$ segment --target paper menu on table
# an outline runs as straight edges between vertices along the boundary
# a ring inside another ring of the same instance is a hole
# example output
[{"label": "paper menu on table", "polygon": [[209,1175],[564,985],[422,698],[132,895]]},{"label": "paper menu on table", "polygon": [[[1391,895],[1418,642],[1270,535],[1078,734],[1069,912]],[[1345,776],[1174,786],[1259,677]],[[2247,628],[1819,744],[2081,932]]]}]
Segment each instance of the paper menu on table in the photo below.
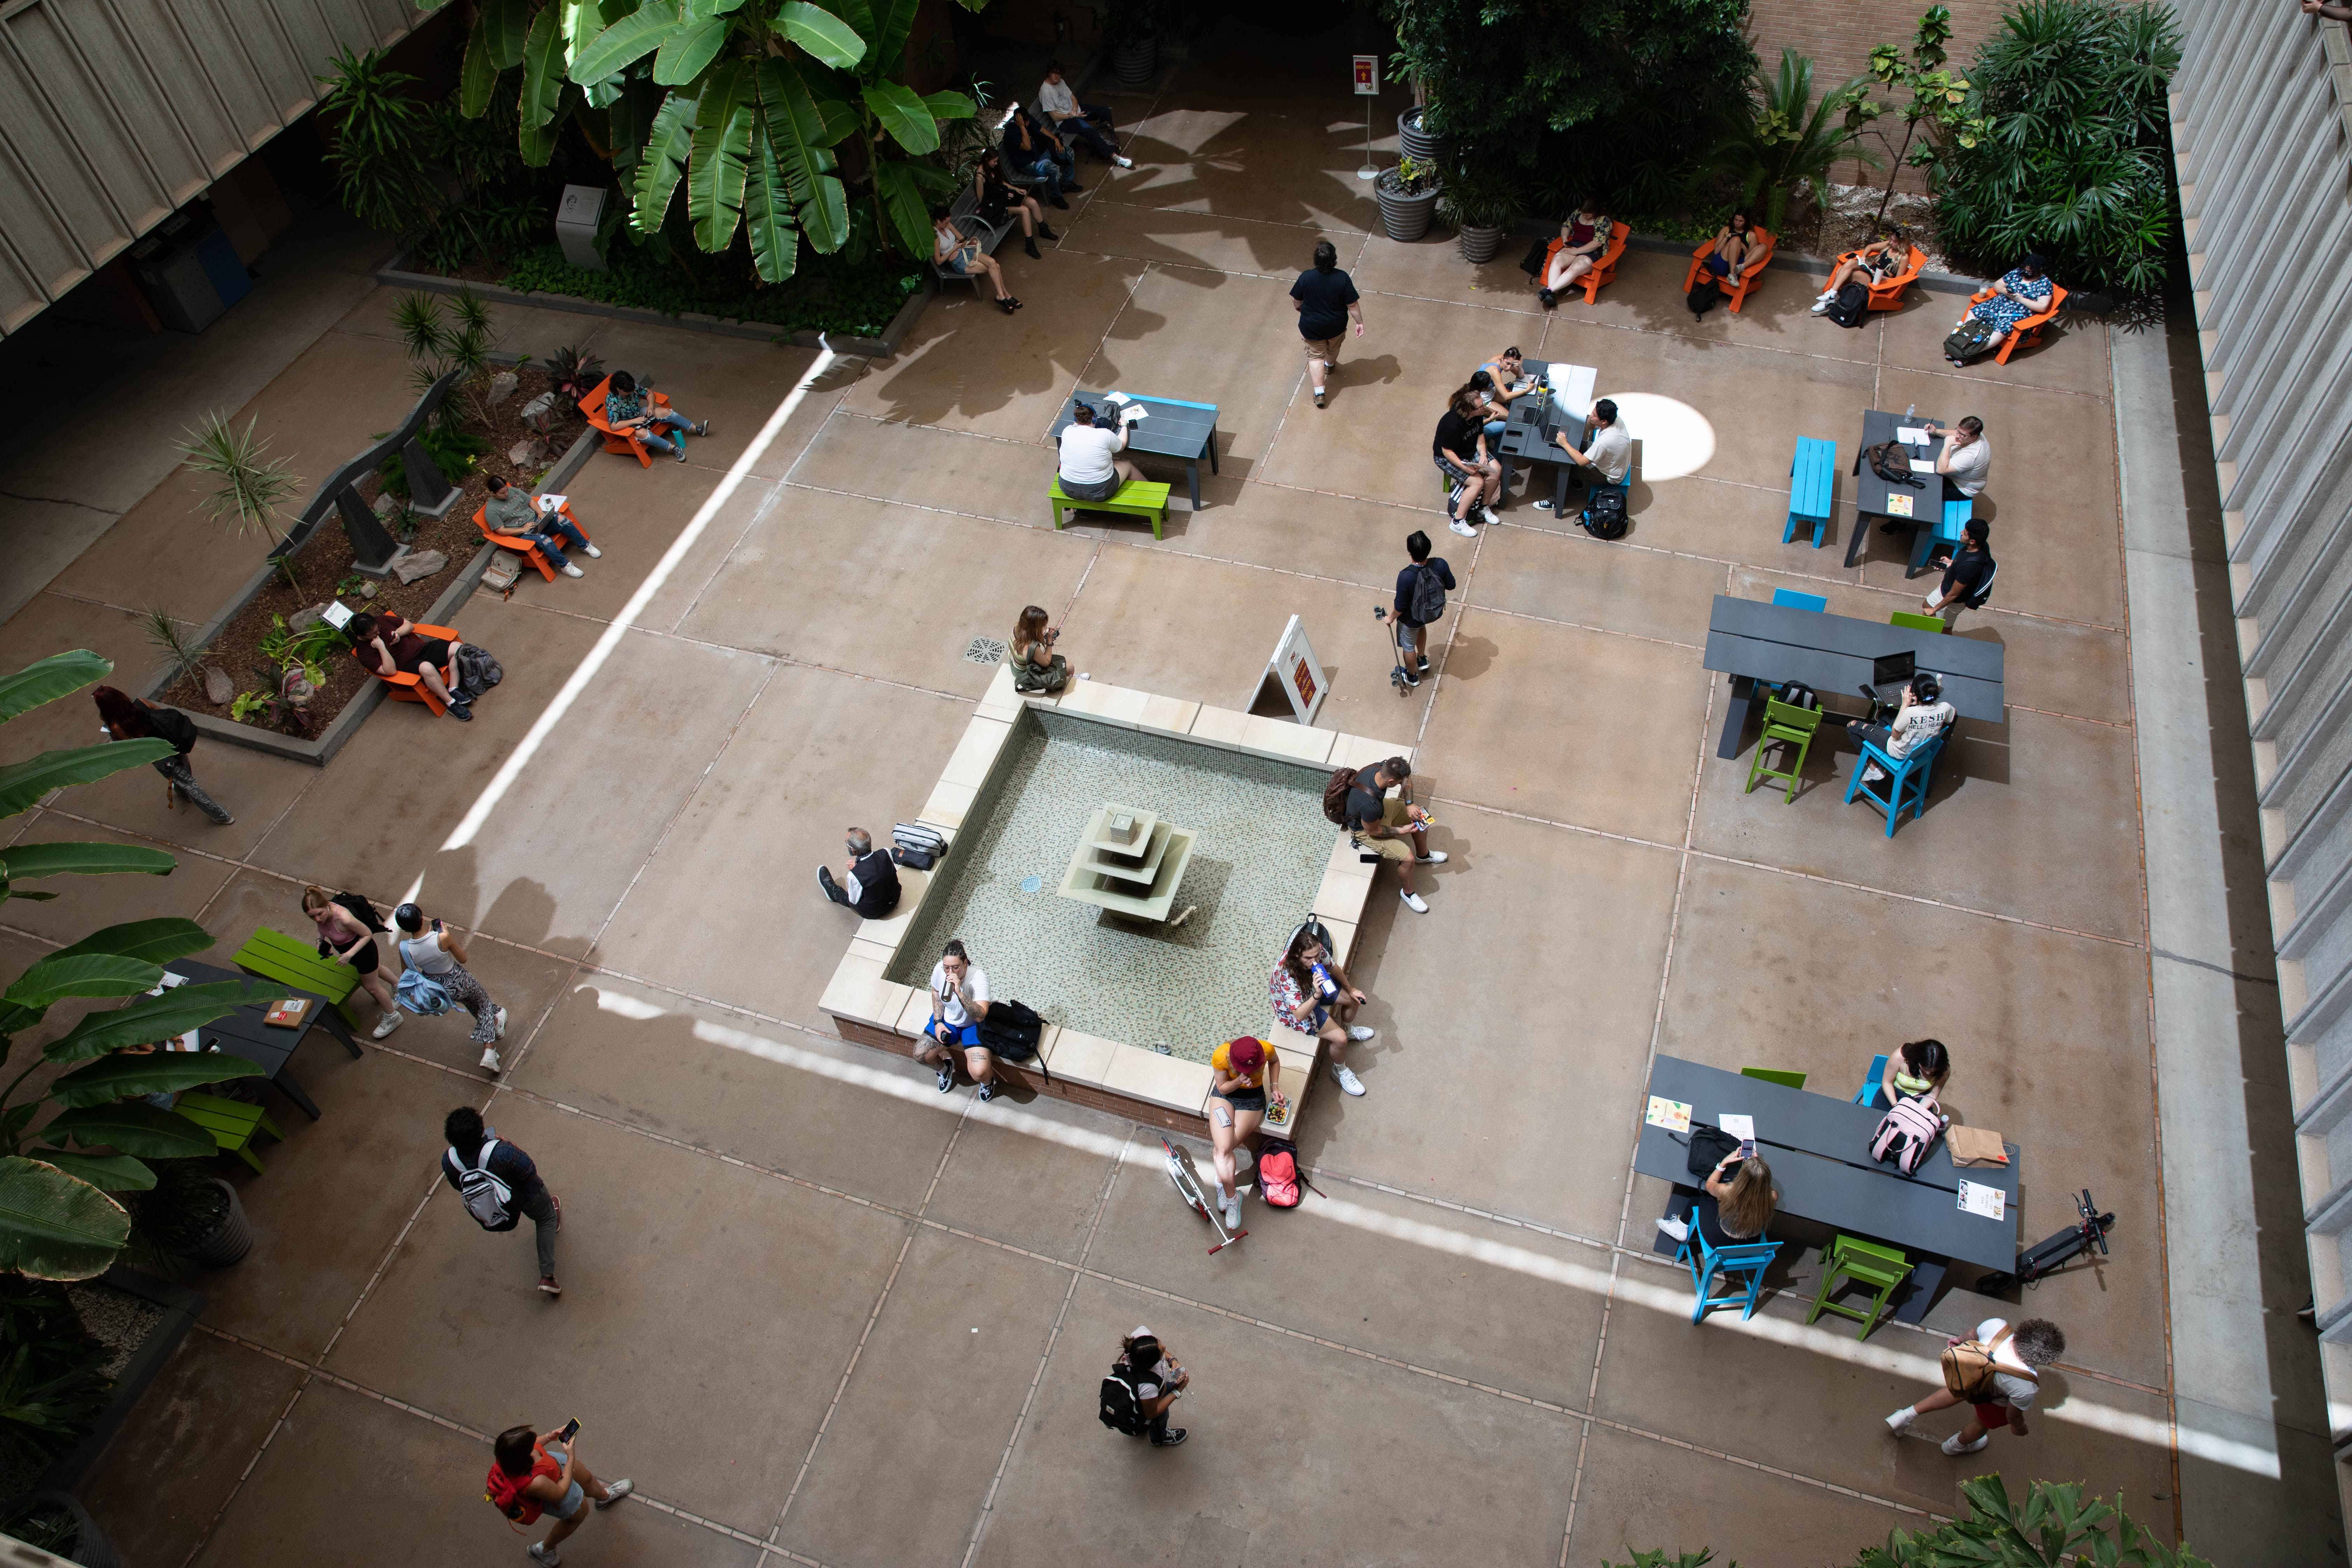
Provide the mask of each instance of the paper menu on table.
[{"label": "paper menu on table", "polygon": [[1932,460],[1918,458],[1912,458],[1909,463],[1910,470],[1916,474],[1932,474],[1937,472],[1936,463]]},{"label": "paper menu on table", "polygon": [[1755,1138],[1753,1116],[1729,1113],[1722,1113],[1717,1116],[1717,1122],[1723,1131],[1736,1140],[1749,1141]]},{"label": "paper menu on table", "polygon": [[1687,1102],[1675,1101],[1654,1095],[1649,1097],[1645,1117],[1646,1123],[1672,1131],[1686,1132],[1690,1127],[1691,1105]]},{"label": "paper menu on table", "polygon": [[1930,444],[1931,438],[1924,428],[1899,427],[1896,433],[1897,440],[1906,446],[1925,447]]},{"label": "paper menu on table", "polygon": [[1131,401],[1129,395],[1121,392],[1113,391],[1104,395],[1104,401],[1115,405],[1124,405]]},{"label": "paper menu on table", "polygon": [[1886,514],[1891,517],[1908,518],[1914,516],[1913,497],[1907,493],[1890,493],[1885,501]]},{"label": "paper menu on table", "polygon": [[2000,1188],[1962,1179],[1958,1187],[1958,1206],[1964,1212],[1995,1220],[2004,1218],[2006,1195]]}]

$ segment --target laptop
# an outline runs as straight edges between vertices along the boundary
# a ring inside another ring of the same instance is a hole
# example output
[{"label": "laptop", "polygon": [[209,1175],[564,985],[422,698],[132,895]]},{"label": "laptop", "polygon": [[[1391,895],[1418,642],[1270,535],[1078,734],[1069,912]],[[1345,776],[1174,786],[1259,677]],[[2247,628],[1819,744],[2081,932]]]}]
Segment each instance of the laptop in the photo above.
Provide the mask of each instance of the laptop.
[{"label": "laptop", "polygon": [[1900,704],[1905,690],[1916,672],[1916,652],[1907,648],[1890,655],[1874,657],[1872,681],[1861,688],[1862,692],[1875,703],[1889,705]]}]

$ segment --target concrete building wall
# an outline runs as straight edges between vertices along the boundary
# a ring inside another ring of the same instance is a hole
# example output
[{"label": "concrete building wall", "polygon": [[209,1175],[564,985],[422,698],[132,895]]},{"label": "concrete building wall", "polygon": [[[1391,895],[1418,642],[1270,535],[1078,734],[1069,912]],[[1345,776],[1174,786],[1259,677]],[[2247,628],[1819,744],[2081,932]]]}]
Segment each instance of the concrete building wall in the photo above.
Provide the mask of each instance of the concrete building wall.
[{"label": "concrete building wall", "polygon": [[2174,0],[2187,48],[2171,101],[2184,223],[2261,808],[2262,846],[2290,1061],[2306,1226],[2340,1487],[2352,1436],[2352,1255],[2344,1235],[2352,1225],[2352,448],[2341,433],[2345,387],[2352,384],[2352,316],[2336,307],[2352,287],[2352,44],[2343,25],[2304,16],[2292,5],[2247,5],[2241,0]]},{"label": "concrete building wall", "polygon": [[320,73],[338,47],[386,45],[406,35],[421,15],[406,0],[0,0],[0,333],[16,330],[241,162],[315,103]]}]

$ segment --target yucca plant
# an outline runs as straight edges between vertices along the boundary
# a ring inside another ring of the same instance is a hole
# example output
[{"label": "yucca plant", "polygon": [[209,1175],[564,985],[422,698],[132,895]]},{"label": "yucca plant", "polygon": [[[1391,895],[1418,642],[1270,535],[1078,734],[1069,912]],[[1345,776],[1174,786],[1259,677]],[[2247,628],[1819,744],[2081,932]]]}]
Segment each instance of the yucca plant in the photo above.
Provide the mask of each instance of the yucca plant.
[{"label": "yucca plant", "polygon": [[436,193],[416,151],[426,128],[426,110],[412,94],[417,78],[388,68],[385,49],[358,51],[346,47],[332,57],[333,73],[315,78],[324,86],[319,99],[331,129],[331,156],[345,208],[371,226],[389,234],[409,236],[431,221]]},{"label": "yucca plant", "polygon": [[153,606],[142,613],[141,621],[142,630],[163,662],[166,688],[197,672],[202,667],[205,646],[164,607]]},{"label": "yucca plant", "polygon": [[1875,156],[1854,146],[1864,127],[1883,110],[1870,99],[1870,79],[1858,76],[1812,103],[1812,60],[1784,47],[1776,78],[1759,79],[1761,103],[1734,120],[1726,137],[1710,152],[1711,166],[1740,180],[1748,205],[1763,205],[1762,226],[1777,237],[1781,231],[1790,195],[1799,184],[1823,191],[1830,168],[1842,158],[1853,155],[1867,164],[1878,163]]},{"label": "yucca plant", "polygon": [[462,286],[445,307],[443,296],[419,290],[403,295],[393,303],[394,327],[411,362],[411,384],[421,395],[453,370],[462,374],[454,389],[465,401],[446,397],[435,412],[436,423],[445,430],[454,432],[462,422],[462,413],[469,409],[479,422],[488,423],[488,412],[483,401],[490,351],[495,342],[495,323],[488,303]]},{"label": "yucca plant", "polygon": [[254,531],[278,542],[277,563],[298,596],[302,592],[291,563],[293,540],[282,510],[303,483],[290,471],[291,458],[268,458],[269,437],[257,435],[257,416],[240,432],[224,415],[209,412],[175,448],[188,467],[215,482],[198,500],[198,506],[209,521],[226,528],[237,538]]}]

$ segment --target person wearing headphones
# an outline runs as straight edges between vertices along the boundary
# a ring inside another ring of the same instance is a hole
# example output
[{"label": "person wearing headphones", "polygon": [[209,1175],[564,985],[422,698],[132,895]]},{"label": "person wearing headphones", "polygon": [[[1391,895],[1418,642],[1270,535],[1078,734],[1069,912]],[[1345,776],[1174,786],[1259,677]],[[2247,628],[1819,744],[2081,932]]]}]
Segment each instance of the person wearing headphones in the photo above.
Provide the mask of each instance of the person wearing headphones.
[{"label": "person wearing headphones", "polygon": [[[1957,715],[1953,705],[1942,700],[1940,680],[1931,672],[1920,671],[1909,682],[1891,724],[1884,725],[1852,720],[1846,727],[1857,742],[1874,743],[1891,757],[1900,760],[1946,731]],[[1887,776],[1884,769],[1873,762],[1864,773],[1864,783],[1877,783]]]}]

